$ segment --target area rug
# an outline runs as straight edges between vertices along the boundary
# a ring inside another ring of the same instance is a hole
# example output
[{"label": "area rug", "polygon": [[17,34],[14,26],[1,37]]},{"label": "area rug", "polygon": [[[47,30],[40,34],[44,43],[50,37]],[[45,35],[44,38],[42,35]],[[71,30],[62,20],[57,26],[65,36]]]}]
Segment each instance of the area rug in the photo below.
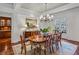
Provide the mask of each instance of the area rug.
[{"label": "area rug", "polygon": [[73,55],[77,49],[77,45],[75,45],[71,43],[65,42],[67,41],[62,41],[62,45],[60,49],[59,50],[59,54],[62,55]]},{"label": "area rug", "polygon": [[[69,43],[67,42],[62,40],[62,46],[60,46],[59,50],[55,52],[55,55],[73,55],[77,49],[77,45],[71,44],[73,43]],[[20,55],[21,53],[20,54],[21,50],[21,45],[19,44],[17,45],[15,45],[12,47],[15,55]],[[31,45],[27,46],[27,51],[30,51],[31,50],[31,46],[29,46]],[[27,53],[27,55],[28,55],[28,54]],[[53,55],[54,55],[54,54],[53,53]]]}]

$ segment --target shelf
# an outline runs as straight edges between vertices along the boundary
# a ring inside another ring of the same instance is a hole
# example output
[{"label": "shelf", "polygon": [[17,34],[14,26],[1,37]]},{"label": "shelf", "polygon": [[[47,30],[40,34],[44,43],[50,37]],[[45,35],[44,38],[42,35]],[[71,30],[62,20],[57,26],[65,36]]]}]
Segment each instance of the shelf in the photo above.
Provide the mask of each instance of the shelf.
[{"label": "shelf", "polygon": [[0,33],[2,31],[11,32],[11,30],[0,30]]},{"label": "shelf", "polygon": [[10,26],[0,26],[1,27],[12,27]]}]

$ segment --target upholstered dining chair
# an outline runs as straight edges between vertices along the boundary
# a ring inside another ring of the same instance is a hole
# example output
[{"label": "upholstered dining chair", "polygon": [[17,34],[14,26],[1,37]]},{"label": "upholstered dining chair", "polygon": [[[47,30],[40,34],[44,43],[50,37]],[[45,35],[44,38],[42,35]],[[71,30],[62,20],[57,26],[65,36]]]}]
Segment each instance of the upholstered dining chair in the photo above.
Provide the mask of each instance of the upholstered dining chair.
[{"label": "upholstered dining chair", "polygon": [[55,47],[56,45],[56,49],[59,49],[59,45],[62,46],[61,41],[62,37],[62,33],[61,33],[57,31],[58,32],[55,32],[53,36]]},{"label": "upholstered dining chair", "polygon": [[43,36],[45,37],[47,41],[46,42],[46,47],[49,52],[52,53],[52,50],[54,53],[54,49],[52,43],[52,35],[45,35],[47,36]]},{"label": "upholstered dining chair", "polygon": [[60,46],[62,46],[61,41],[62,37],[62,33],[60,32],[58,32],[57,37],[58,35],[58,40],[57,41],[59,42]]}]

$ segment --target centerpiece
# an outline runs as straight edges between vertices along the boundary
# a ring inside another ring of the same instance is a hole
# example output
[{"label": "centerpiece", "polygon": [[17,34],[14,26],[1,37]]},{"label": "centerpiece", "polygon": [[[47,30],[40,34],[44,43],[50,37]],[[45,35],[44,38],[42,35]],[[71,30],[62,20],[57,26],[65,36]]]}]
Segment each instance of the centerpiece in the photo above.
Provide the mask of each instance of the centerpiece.
[{"label": "centerpiece", "polygon": [[47,35],[49,31],[49,27],[45,28],[39,30],[45,35]]}]

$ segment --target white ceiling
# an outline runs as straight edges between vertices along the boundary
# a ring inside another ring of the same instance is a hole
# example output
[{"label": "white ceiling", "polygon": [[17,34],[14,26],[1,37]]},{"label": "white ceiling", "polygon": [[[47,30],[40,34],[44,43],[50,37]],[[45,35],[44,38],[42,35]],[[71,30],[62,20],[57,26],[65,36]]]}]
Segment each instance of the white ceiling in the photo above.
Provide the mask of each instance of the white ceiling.
[{"label": "white ceiling", "polygon": [[[27,9],[31,11],[33,11],[39,13],[46,12],[46,11],[60,7],[69,3],[47,3],[47,10],[45,11],[45,3],[16,3],[17,4],[21,5],[20,6],[20,8]],[[5,7],[12,8],[12,9],[15,8],[15,3],[7,3],[0,3],[0,5]],[[16,8],[17,8],[17,7],[16,6]]]},{"label": "white ceiling", "polygon": [[11,8],[13,8],[13,3],[0,3],[0,6]]},{"label": "white ceiling", "polygon": [[[41,11],[41,13],[44,12],[45,12],[45,3],[23,3],[21,7],[25,9],[28,9],[33,11],[36,12],[40,13]],[[60,7],[67,4],[68,3],[47,3],[47,11],[52,9],[56,9],[54,8]]]},{"label": "white ceiling", "polygon": [[77,7],[79,7],[79,3],[47,3],[47,10],[45,12],[45,3],[0,3],[0,11],[2,12],[15,13],[29,14],[33,14],[40,15],[46,13],[52,14],[50,13],[56,13],[62,11],[71,9]]}]

